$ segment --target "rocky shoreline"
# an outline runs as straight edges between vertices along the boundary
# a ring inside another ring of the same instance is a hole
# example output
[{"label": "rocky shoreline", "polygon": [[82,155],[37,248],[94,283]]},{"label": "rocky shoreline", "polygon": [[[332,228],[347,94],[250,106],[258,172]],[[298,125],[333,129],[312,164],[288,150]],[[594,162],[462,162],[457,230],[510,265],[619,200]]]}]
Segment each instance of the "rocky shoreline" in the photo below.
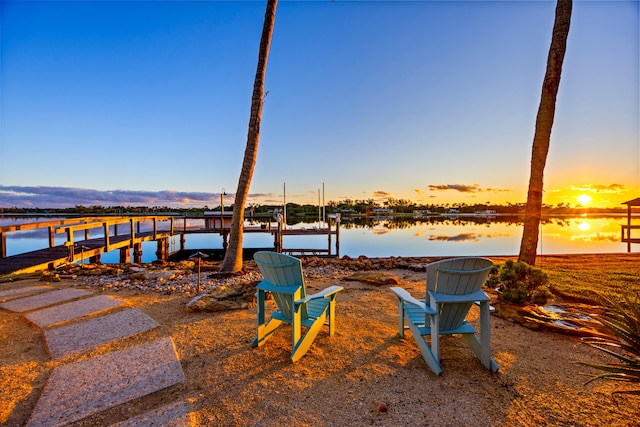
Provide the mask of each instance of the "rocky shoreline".
[{"label": "rocky shoreline", "polygon": [[[39,277],[41,281],[55,282],[64,279],[81,279],[83,285],[99,287],[104,290],[116,290],[123,289],[158,292],[168,294],[196,295],[198,288],[198,263],[192,259],[175,262],[158,261],[142,264],[73,264],[62,266],[53,271],[47,271],[33,275],[12,276],[3,281],[11,281],[27,278]],[[426,270],[426,264],[443,258],[408,257],[370,258],[363,256],[356,258],[346,256],[339,259],[332,258],[310,257],[302,258],[305,276],[311,279],[319,277],[342,280],[356,272],[365,272],[400,269],[421,272]],[[244,271],[237,274],[218,274],[221,262],[201,261],[199,268],[200,272],[200,293],[207,293],[224,286],[247,284],[262,280],[262,276],[253,261],[245,262]]]},{"label": "rocky shoreline", "polygon": [[[255,303],[255,287],[263,278],[254,261],[246,261],[242,272],[235,274],[223,274],[218,272],[222,261],[203,261],[185,260],[175,262],[157,261],[143,264],[71,264],[37,274],[9,277],[3,281],[12,281],[27,278],[37,278],[44,282],[57,282],[68,279],[73,286],[99,289],[103,291],[122,291],[153,292],[168,295],[180,295],[192,298],[185,306],[186,311],[223,311],[253,308]],[[325,279],[339,281],[363,282],[375,286],[398,285],[402,282],[397,276],[398,271],[406,270],[408,274],[425,272],[428,263],[440,260],[447,257],[404,257],[370,258],[363,256],[356,258],[345,256],[341,258],[305,257],[301,258],[306,279]],[[511,304],[500,301],[494,290],[485,290],[492,298],[496,314],[505,319],[532,329],[547,329],[579,336],[598,335],[604,332],[592,314],[602,311],[597,307],[568,303],[555,303],[550,311],[543,307]],[[502,260],[509,257],[498,257]]]}]

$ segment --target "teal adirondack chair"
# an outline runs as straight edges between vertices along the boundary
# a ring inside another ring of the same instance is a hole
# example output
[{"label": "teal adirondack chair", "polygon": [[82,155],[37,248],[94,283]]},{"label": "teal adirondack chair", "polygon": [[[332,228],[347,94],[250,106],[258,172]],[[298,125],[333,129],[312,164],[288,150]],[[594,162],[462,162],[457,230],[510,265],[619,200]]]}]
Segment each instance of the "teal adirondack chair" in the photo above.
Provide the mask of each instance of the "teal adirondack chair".
[{"label": "teal adirondack chair", "polygon": [[[292,349],[291,359],[294,363],[307,352],[323,325],[328,325],[329,335],[333,335],[335,330],[335,296],[344,288],[337,286],[332,286],[311,296],[306,294],[301,262],[298,258],[274,252],[261,251],[254,254],[254,259],[265,279],[257,285],[257,335],[252,344],[253,348],[262,345],[278,327],[285,323],[291,324],[292,330]],[[270,291],[278,307],[271,315],[269,320],[265,324],[265,297]],[[303,326],[305,330],[303,335]]]},{"label": "teal adirondack chair", "polygon": [[[440,375],[442,371],[440,364],[440,335],[461,334],[483,365],[494,372],[498,371],[498,366],[491,356],[490,345],[490,299],[481,289],[493,265],[490,259],[478,257],[465,257],[444,260],[428,264],[426,274],[426,300],[418,300],[411,296],[405,289],[397,287],[389,288],[398,298],[400,338],[404,337],[404,329],[409,328],[426,362],[436,375]],[[480,305],[480,339],[476,334],[475,329],[464,319],[475,302]],[[430,344],[425,338],[430,336]]]}]

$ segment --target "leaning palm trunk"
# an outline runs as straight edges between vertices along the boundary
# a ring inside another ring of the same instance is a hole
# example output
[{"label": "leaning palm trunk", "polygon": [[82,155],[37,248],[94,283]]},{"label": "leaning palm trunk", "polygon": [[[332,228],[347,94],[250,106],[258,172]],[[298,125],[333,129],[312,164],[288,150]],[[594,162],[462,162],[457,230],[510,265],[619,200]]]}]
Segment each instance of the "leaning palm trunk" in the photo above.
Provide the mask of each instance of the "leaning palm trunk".
[{"label": "leaning palm trunk", "polygon": [[524,229],[520,249],[518,261],[531,265],[535,264],[542,204],[543,184],[543,174],[549,148],[552,127],[554,119],[556,102],[570,24],[572,7],[572,0],[558,0],[551,43],[536,122],[532,151],[530,176],[524,222]]},{"label": "leaning palm trunk", "polygon": [[263,28],[260,45],[257,69],[255,77],[252,98],[251,109],[246,147],[241,171],[236,192],[228,246],[220,272],[237,272],[241,270],[243,265],[243,234],[244,210],[255,166],[257,155],[260,132],[261,115],[262,111],[264,94],[264,82],[269,51],[274,25],[277,0],[268,0],[266,8]]}]

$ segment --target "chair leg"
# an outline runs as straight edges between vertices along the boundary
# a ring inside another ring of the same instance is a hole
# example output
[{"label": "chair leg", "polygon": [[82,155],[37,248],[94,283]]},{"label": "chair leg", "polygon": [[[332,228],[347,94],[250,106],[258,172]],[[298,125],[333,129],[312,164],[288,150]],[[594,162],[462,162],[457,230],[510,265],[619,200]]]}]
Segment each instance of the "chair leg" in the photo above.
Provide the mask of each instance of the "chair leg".
[{"label": "chair leg", "polygon": [[404,322],[404,317],[405,313],[403,301],[402,300],[398,298],[398,302],[399,320],[399,336],[400,338],[404,338],[404,327],[405,329]]},{"label": "chair leg", "polygon": [[[327,311],[325,310],[322,315],[318,317],[310,328],[308,328],[304,335],[296,341],[293,342],[293,349],[291,357],[292,362],[295,362],[301,358],[309,349],[325,322],[327,317]],[[298,329],[300,326],[298,323]]]},{"label": "chair leg", "polygon": [[421,335],[420,331],[417,326],[408,319],[407,320],[408,327],[413,336],[416,343],[422,354],[423,358],[429,367],[436,375],[440,375],[442,372],[442,370],[438,360],[435,356],[425,338]]},{"label": "chair leg", "polygon": [[484,301],[480,303],[480,323],[481,339],[478,339],[477,334],[463,334],[463,337],[467,343],[473,350],[476,356],[486,368],[494,372],[497,372],[499,368],[497,364],[491,356],[490,345],[490,314],[488,301]]},{"label": "chair leg", "polygon": [[471,348],[484,367],[494,372],[498,371],[498,365],[491,356],[491,336],[489,306],[489,301],[480,301],[480,340],[476,334],[466,334],[462,335],[464,339]]},{"label": "chair leg", "polygon": [[438,313],[439,313],[439,306],[433,299],[430,303],[431,308],[436,312],[436,315],[426,315],[425,324],[429,321],[431,333],[431,348],[436,361],[439,362],[440,348],[440,330],[439,325],[440,321]]},{"label": "chair leg", "polygon": [[484,301],[480,303],[480,326],[481,346],[481,350],[482,350],[480,359],[484,365],[488,368],[490,367],[491,356],[490,345],[490,310],[488,301]]},{"label": "chair leg", "polygon": [[483,358],[485,343],[480,341],[475,333],[473,334],[464,334],[462,335],[465,341],[473,351],[476,356],[481,362],[484,367],[494,372],[497,372],[499,368],[495,361],[489,356],[488,360],[483,360]]},{"label": "chair leg", "polygon": [[332,298],[329,303],[327,319],[328,331],[330,336],[333,336],[335,332],[335,300]]},{"label": "chair leg", "polygon": [[256,338],[252,341],[251,346],[256,347],[260,346],[265,343],[270,336],[277,328],[283,324],[282,320],[272,318],[265,324],[259,324],[257,327],[257,334]]}]

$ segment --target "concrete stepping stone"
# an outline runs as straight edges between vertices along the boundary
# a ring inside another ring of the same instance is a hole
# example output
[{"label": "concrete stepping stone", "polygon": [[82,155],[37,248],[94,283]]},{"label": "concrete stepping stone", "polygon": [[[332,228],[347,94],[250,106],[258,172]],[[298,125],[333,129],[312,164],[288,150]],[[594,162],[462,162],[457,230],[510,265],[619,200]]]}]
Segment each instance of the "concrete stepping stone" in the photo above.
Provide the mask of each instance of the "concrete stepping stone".
[{"label": "concrete stepping stone", "polygon": [[29,312],[23,316],[36,325],[43,328],[59,323],[78,318],[91,314],[93,314],[118,306],[125,304],[124,302],[108,296],[100,295],[47,308],[40,310]]},{"label": "concrete stepping stone", "polygon": [[93,294],[91,292],[83,290],[71,288],[66,288],[28,297],[17,299],[2,303],[0,303],[0,307],[9,310],[17,312],[23,312],[56,304],[62,302],[71,300]]},{"label": "concrete stepping stone", "polygon": [[170,337],[158,340],[73,363],[60,366],[54,369],[48,380],[28,422],[26,427],[35,427],[48,426],[52,427],[63,426],[96,414],[105,410],[185,381],[183,371]]},{"label": "concrete stepping stone", "polygon": [[55,289],[49,286],[36,286],[32,287],[28,287],[12,289],[0,291],[0,302],[5,302],[12,299],[29,295],[33,295],[45,291]]},{"label": "concrete stepping stone", "polygon": [[185,401],[181,401],[169,404],[122,422],[113,425],[110,427],[137,427],[160,426],[183,427],[188,427],[192,426],[190,415],[189,403]]},{"label": "concrete stepping stone", "polygon": [[73,353],[82,351],[86,352],[108,342],[133,335],[160,326],[156,321],[137,309],[130,309],[76,323],[57,327],[44,331],[45,340],[52,358],[56,359]]}]

